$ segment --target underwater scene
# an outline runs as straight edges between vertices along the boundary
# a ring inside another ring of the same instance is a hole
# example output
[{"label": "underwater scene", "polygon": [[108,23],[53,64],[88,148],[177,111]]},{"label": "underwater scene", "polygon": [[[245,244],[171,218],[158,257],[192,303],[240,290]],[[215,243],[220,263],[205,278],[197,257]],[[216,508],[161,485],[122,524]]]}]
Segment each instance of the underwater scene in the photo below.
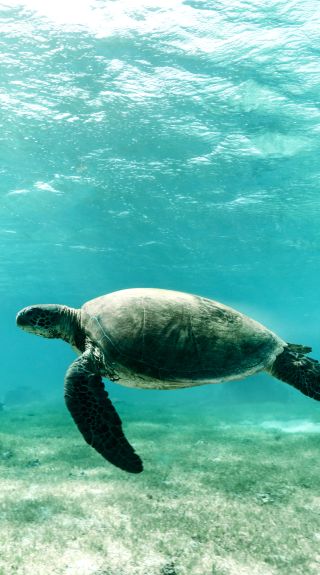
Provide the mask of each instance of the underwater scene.
[{"label": "underwater scene", "polygon": [[1,181],[0,236],[1,343],[0,382],[0,575],[320,575],[320,394],[320,224],[319,156],[320,136],[320,11],[316,0],[7,0],[0,3],[0,165]]}]

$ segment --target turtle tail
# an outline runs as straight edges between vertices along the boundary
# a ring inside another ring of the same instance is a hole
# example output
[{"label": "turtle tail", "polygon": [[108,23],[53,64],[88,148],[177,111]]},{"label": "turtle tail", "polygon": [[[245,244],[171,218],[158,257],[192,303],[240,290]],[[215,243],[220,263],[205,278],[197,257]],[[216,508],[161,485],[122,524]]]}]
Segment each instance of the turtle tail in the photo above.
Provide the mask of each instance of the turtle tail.
[{"label": "turtle tail", "polygon": [[304,356],[308,353],[312,351],[312,348],[296,344],[291,344],[289,342],[282,352],[278,355],[273,364],[269,367],[268,371],[275,377],[295,387],[305,395],[316,400],[320,401],[320,364],[317,360]]}]

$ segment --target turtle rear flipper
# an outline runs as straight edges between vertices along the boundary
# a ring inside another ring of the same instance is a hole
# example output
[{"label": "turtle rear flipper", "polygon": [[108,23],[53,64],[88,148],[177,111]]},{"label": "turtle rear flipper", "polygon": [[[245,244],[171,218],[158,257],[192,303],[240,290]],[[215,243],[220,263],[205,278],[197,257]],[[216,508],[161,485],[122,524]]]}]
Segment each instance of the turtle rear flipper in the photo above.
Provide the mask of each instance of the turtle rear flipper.
[{"label": "turtle rear flipper", "polygon": [[273,376],[291,385],[299,390],[305,395],[316,400],[320,401],[320,365],[318,361],[314,359],[306,357],[305,353],[311,352],[311,348],[292,344],[288,344],[278,356],[272,365],[268,370]]},{"label": "turtle rear flipper", "polygon": [[100,375],[94,371],[94,365],[87,351],[73,362],[66,373],[65,382],[65,398],[66,404],[74,420],[87,443],[90,445],[112,464],[128,472],[135,473],[140,473],[143,469],[142,461],[127,440],[123,432],[121,420],[110,400],[106,391]]}]

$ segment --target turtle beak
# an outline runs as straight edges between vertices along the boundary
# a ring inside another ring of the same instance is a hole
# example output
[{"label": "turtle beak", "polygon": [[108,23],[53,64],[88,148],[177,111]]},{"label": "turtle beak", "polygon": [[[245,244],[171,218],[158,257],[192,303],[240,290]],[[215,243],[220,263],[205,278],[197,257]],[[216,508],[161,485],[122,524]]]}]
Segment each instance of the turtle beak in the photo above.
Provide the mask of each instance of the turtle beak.
[{"label": "turtle beak", "polygon": [[24,310],[22,310],[17,314],[16,318],[16,322],[17,326],[22,327],[26,326],[28,323],[26,319],[26,315],[24,312]]},{"label": "turtle beak", "polygon": [[16,317],[16,325],[21,328],[28,331],[32,331],[32,322],[30,321],[32,317],[33,313],[32,312],[32,306],[28,306],[19,311]]}]

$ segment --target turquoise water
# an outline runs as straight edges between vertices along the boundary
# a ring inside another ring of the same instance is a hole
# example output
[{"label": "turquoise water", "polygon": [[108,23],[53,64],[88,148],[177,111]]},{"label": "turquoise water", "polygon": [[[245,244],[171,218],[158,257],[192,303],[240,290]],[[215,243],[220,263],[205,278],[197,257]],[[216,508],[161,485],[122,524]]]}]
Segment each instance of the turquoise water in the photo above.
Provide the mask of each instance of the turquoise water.
[{"label": "turquoise water", "polygon": [[187,291],[218,299],[255,317],[286,339],[312,345],[319,354],[319,328],[318,297],[320,253],[318,163],[319,145],[319,11],[317,2],[183,2],[179,1],[125,2],[40,2],[30,1],[1,4],[1,257],[1,291],[3,304],[1,381],[5,391],[19,380],[41,386],[44,393],[58,387],[71,354],[64,344],[35,340],[17,332],[13,321],[17,310],[32,303],[58,302],[76,307],[98,295],[127,287],[154,286]]},{"label": "turquoise water", "polygon": [[[319,88],[320,14],[317,0],[186,1],[178,0],[82,0],[78,1],[12,0],[0,4],[1,53],[0,70],[0,157],[1,189],[0,234],[1,250],[0,287],[2,307],[0,383],[0,397],[8,411],[36,400],[62,402],[64,373],[75,355],[65,343],[32,337],[15,328],[15,314],[24,306],[36,303],[60,303],[79,308],[85,301],[111,291],[131,287],[158,287],[195,293],[224,302],[261,321],[287,341],[313,346],[313,356],[320,358],[319,329],[320,229],[319,156],[320,134]],[[138,404],[146,404],[146,413],[175,406],[183,417],[219,404],[222,411],[233,405],[238,417],[241,405],[251,403],[253,412],[274,401],[284,406],[283,419],[296,409],[308,418],[315,404],[290,387],[262,374],[244,382],[167,393],[129,390],[107,382],[111,396],[124,402],[128,427]]]}]

